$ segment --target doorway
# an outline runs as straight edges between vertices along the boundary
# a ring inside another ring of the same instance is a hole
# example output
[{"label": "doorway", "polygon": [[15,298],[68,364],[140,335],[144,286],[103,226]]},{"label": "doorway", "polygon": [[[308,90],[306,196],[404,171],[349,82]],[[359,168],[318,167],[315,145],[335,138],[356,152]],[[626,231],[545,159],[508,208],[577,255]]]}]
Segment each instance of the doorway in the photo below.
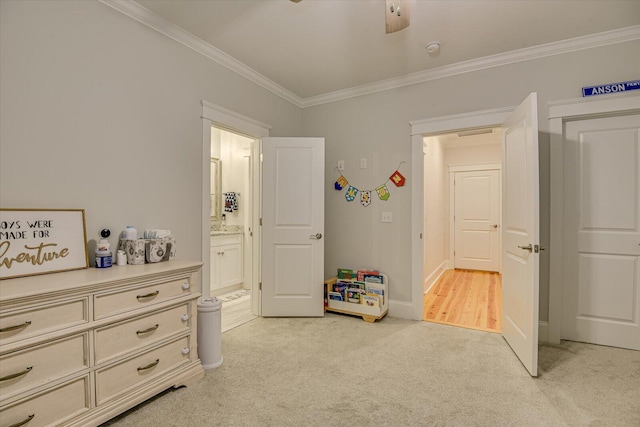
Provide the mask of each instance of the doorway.
[{"label": "doorway", "polygon": [[[212,129],[223,130],[229,133],[246,138],[251,141],[250,148],[242,152],[239,161],[240,174],[248,178],[239,190],[225,190],[221,188],[220,192],[239,192],[238,204],[248,209],[237,209],[238,218],[242,215],[244,233],[241,239],[243,254],[239,259],[242,263],[241,272],[243,286],[250,291],[250,299],[251,313],[256,316],[261,316],[261,293],[259,285],[260,275],[260,237],[259,229],[260,211],[259,213],[261,183],[260,142],[263,137],[269,136],[270,126],[206,101],[202,101],[203,136],[202,147],[202,263],[202,295],[212,295],[210,276],[212,271],[211,248],[211,215],[212,211],[211,194]],[[224,242],[237,245],[237,242]],[[223,206],[220,213],[224,213]],[[226,169],[223,163],[222,169]]]},{"label": "doorway", "polygon": [[252,312],[251,296],[253,253],[252,248],[253,230],[251,220],[254,215],[252,201],[253,191],[251,161],[255,139],[213,126],[211,132],[211,156],[212,160],[211,179],[212,198],[210,268],[210,296],[219,298],[222,302],[222,332],[257,318]]},{"label": "doorway", "polygon": [[499,320],[501,313],[501,284],[500,271],[501,235],[500,231],[501,205],[501,166],[502,162],[501,129],[492,127],[442,134],[425,137],[423,145],[425,177],[424,181],[425,225],[424,254],[423,267],[430,279],[423,296],[424,305],[422,319],[456,326],[500,332]]}]

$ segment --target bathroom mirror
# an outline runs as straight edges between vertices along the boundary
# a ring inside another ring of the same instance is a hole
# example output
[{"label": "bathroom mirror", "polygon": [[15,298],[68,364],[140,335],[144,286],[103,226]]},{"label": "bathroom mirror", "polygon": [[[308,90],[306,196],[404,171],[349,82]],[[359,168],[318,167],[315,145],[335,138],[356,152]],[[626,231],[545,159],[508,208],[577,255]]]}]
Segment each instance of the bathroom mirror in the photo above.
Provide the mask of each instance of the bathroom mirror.
[{"label": "bathroom mirror", "polygon": [[221,197],[221,161],[215,158],[211,158],[210,180],[211,204],[211,221],[219,221],[221,218],[221,206],[222,202]]}]

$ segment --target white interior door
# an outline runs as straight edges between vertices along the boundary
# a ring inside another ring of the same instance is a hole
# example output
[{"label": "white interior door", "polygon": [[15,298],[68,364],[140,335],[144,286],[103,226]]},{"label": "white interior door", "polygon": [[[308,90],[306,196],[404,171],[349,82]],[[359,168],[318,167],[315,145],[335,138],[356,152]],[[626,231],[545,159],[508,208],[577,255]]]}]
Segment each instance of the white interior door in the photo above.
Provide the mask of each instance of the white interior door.
[{"label": "white interior door", "polygon": [[262,299],[262,316],[324,316],[324,310],[324,168],[324,138],[263,138],[262,143],[263,162],[262,167]]},{"label": "white interior door", "polygon": [[500,267],[499,238],[500,210],[500,174],[498,170],[477,170],[454,172],[454,268],[489,271],[499,271]]},{"label": "white interior door", "polygon": [[502,317],[503,336],[532,376],[537,376],[538,344],[539,290],[539,182],[538,147],[537,94],[532,92],[503,124],[503,160],[504,164],[503,195],[503,229],[503,275],[502,279],[503,293],[503,310]]},{"label": "white interior door", "polygon": [[565,126],[564,158],[565,230],[565,274],[563,292],[562,338],[566,339],[640,350],[640,114],[623,116],[587,119],[567,122]]}]

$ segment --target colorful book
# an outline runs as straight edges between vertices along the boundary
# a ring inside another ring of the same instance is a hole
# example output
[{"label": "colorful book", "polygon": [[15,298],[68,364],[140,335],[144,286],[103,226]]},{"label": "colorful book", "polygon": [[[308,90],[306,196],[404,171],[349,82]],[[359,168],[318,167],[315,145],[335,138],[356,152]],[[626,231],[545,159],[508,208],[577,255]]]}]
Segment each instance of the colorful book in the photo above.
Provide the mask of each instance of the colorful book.
[{"label": "colorful book", "polygon": [[361,296],[361,304],[365,305],[369,307],[380,307],[380,300],[381,296],[373,293],[369,293]]},{"label": "colorful book", "polygon": [[336,271],[339,273],[337,274],[339,279],[354,279],[355,277],[353,270],[349,269],[340,268]]},{"label": "colorful book", "polygon": [[364,281],[364,276],[367,275],[379,275],[379,272],[374,270],[358,270],[357,273],[357,280],[360,281]]},{"label": "colorful book", "polygon": [[383,282],[383,276],[378,274],[365,274],[364,277],[363,276],[365,282],[379,283],[382,284]]}]

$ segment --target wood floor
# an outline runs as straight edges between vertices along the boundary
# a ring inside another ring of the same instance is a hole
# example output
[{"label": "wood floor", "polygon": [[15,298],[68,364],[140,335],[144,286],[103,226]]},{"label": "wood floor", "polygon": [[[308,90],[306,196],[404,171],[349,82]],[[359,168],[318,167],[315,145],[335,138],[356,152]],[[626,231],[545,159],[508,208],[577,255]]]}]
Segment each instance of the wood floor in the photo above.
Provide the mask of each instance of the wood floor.
[{"label": "wood floor", "polygon": [[424,296],[424,321],[444,324],[499,333],[501,332],[501,316],[502,300],[501,277],[499,273],[467,270],[446,270],[438,281]]}]

